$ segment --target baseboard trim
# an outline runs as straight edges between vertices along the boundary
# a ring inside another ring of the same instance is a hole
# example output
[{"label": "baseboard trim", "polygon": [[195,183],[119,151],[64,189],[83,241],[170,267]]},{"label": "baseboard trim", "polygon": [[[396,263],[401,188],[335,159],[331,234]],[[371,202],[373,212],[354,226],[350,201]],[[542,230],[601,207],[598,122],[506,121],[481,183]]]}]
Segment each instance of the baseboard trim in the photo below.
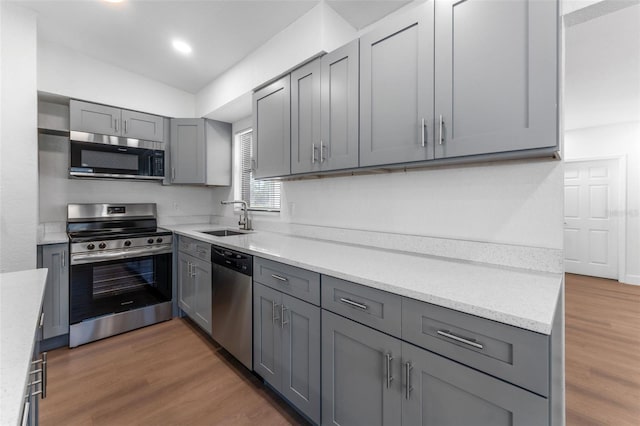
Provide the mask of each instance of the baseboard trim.
[{"label": "baseboard trim", "polygon": [[626,274],[624,277],[624,279],[620,280],[621,283],[633,285],[640,285],[640,275]]}]

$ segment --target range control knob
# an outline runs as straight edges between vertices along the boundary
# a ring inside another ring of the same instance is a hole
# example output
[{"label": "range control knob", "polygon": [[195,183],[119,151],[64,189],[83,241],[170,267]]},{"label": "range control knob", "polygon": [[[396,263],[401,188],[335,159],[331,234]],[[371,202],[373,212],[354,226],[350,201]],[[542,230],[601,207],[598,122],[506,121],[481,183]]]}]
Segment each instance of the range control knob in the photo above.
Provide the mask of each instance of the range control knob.
[{"label": "range control knob", "polygon": [[92,243],[91,243],[87,245],[87,249],[89,250],[93,250],[95,247],[96,246]]},{"label": "range control knob", "polygon": [[102,241],[99,245],[100,250],[101,249],[105,249],[106,248],[106,244],[103,242]]},{"label": "range control knob", "polygon": [[147,241],[148,244],[152,244],[154,241],[154,239],[153,238],[149,238]]},{"label": "range control knob", "polygon": [[124,246],[127,247],[131,246],[131,242],[130,240],[126,240],[125,242],[124,240]]},{"label": "range control knob", "polygon": [[163,239],[160,237],[161,238],[157,238],[156,241],[158,243],[162,243]]}]

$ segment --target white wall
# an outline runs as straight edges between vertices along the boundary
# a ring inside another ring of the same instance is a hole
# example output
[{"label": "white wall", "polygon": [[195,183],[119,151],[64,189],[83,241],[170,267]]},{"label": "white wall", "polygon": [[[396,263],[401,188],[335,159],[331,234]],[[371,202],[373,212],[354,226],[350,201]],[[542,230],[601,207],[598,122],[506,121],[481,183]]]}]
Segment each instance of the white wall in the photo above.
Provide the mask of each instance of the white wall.
[{"label": "white wall", "polygon": [[38,44],[38,90],[74,98],[172,117],[195,117],[195,95],[89,57],[62,46],[39,39]]},{"label": "white wall", "polygon": [[196,115],[220,119],[229,119],[228,114],[220,111],[230,107],[238,110],[236,103],[239,98],[243,103],[239,113],[235,114],[234,121],[240,119],[251,112],[251,91],[256,87],[279,75],[323,51],[330,51],[357,37],[357,32],[332,9],[322,2],[253,52],[196,94]]},{"label": "white wall", "polygon": [[156,182],[146,182],[102,180],[68,179],[69,157],[69,139],[64,137],[47,135],[39,135],[39,181],[40,203],[39,216],[40,222],[66,222],[66,203],[99,203],[103,202],[126,203],[148,202],[157,203],[159,222],[163,224],[183,223],[186,216],[203,216],[198,221],[208,221],[212,211],[213,199],[213,190],[209,188],[186,186],[164,186]]},{"label": "white wall", "polygon": [[626,184],[626,210],[622,212],[612,212],[620,219],[626,219],[626,269],[618,279],[623,282],[635,284],[640,284],[640,121],[621,123],[604,126],[569,131],[565,133],[565,160],[578,159],[587,159],[617,156],[623,156],[626,160],[626,174],[623,178]]},{"label": "white wall", "polygon": [[2,121],[0,150],[0,272],[5,272],[36,268],[36,238],[38,205],[37,190],[37,144],[36,129],[37,108],[36,63],[37,38],[36,17],[31,11],[0,1],[1,15],[0,20],[1,42],[1,111]]}]

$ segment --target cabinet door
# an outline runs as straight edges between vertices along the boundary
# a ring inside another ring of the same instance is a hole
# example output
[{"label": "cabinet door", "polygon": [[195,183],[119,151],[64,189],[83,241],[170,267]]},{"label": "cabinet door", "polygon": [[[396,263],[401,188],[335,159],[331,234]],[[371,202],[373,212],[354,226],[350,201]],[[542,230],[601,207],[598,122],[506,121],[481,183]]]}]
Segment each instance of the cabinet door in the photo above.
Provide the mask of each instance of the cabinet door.
[{"label": "cabinet door", "polygon": [[181,184],[205,184],[205,128],[203,119],[171,119],[171,169],[172,183]]},{"label": "cabinet door", "polygon": [[211,323],[212,313],[211,309],[212,305],[212,267],[210,262],[195,259],[193,260],[194,278],[194,313],[193,317],[208,334],[211,334],[212,329]]},{"label": "cabinet door", "polygon": [[253,303],[253,319],[254,323],[253,332],[253,370],[267,382],[276,389],[280,391],[282,387],[282,373],[281,369],[282,345],[280,325],[282,294],[270,288],[254,282]]},{"label": "cabinet door", "polygon": [[68,244],[42,245],[42,267],[48,269],[47,279],[43,301],[43,305],[42,309],[44,314],[43,339],[46,339],[69,333],[69,270],[67,254]]},{"label": "cabinet door", "polygon": [[321,161],[320,155],[321,133],[321,104],[320,100],[321,94],[321,60],[319,58],[291,72],[291,173],[301,173],[319,170]]},{"label": "cabinet door", "polygon": [[74,100],[70,100],[70,130],[86,132],[120,136],[122,132],[121,113],[121,109],[108,106],[95,104]]},{"label": "cabinet door", "polygon": [[291,171],[290,120],[290,76],[288,75],[253,94],[253,127],[254,131],[253,138],[253,165],[255,178],[277,177],[289,175]]},{"label": "cabinet door", "polygon": [[122,120],[123,122],[122,135],[131,138],[164,142],[164,128],[163,117],[129,110],[122,110]]},{"label": "cabinet door", "polygon": [[282,335],[282,384],[281,393],[295,406],[318,425],[320,420],[320,308],[290,296],[282,295],[281,329]]},{"label": "cabinet door", "polygon": [[[557,74],[558,2],[530,0],[464,1],[438,0],[435,7],[436,19],[436,116],[439,121],[442,115],[442,141],[436,144],[436,158],[443,158],[557,146]],[[436,137],[441,138],[438,130]]]},{"label": "cabinet door", "polygon": [[[398,425],[401,421],[401,388],[400,371],[401,341],[397,339],[324,310],[322,314],[322,423],[342,426],[353,425]],[[389,362],[386,357],[392,358]]]},{"label": "cabinet door", "polygon": [[321,136],[322,140],[320,158],[322,170],[332,170],[354,168],[358,166],[359,130],[359,41],[358,39],[322,57],[321,64],[321,115],[322,119]]},{"label": "cabinet door", "polygon": [[433,140],[428,136],[433,114],[433,1],[430,1],[407,14],[384,26],[362,36],[360,40],[360,166],[366,166],[421,161],[433,158]]},{"label": "cabinet door", "polygon": [[178,305],[184,312],[190,316],[194,313],[194,280],[192,274],[192,258],[189,256],[179,252],[178,257]]},{"label": "cabinet door", "polygon": [[[403,342],[402,346],[403,364],[403,406],[402,410],[403,424],[410,425],[458,426],[462,425],[493,426],[538,425],[548,424],[548,400],[542,397],[427,351]],[[411,366],[407,375],[407,365]]]}]

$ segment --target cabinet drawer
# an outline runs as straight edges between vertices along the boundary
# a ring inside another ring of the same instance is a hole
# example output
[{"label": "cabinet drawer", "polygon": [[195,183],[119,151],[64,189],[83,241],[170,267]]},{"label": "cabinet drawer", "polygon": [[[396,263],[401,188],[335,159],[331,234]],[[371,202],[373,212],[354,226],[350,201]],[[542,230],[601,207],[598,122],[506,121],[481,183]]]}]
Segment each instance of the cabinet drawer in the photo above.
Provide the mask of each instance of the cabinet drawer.
[{"label": "cabinet drawer", "polygon": [[256,257],[254,257],[254,274],[253,279],[255,281],[316,305],[320,305],[320,276],[318,273],[272,261]]},{"label": "cabinet drawer", "polygon": [[397,337],[401,336],[401,309],[402,305],[400,296],[329,276],[322,275],[322,308],[326,309],[366,325]]},{"label": "cabinet drawer", "polygon": [[178,246],[179,251],[209,262],[211,261],[211,245],[207,243],[194,239],[182,236],[180,236]]},{"label": "cabinet drawer", "polygon": [[402,339],[505,380],[544,396],[549,396],[549,336],[525,330],[449,309],[407,298],[402,298]]}]

